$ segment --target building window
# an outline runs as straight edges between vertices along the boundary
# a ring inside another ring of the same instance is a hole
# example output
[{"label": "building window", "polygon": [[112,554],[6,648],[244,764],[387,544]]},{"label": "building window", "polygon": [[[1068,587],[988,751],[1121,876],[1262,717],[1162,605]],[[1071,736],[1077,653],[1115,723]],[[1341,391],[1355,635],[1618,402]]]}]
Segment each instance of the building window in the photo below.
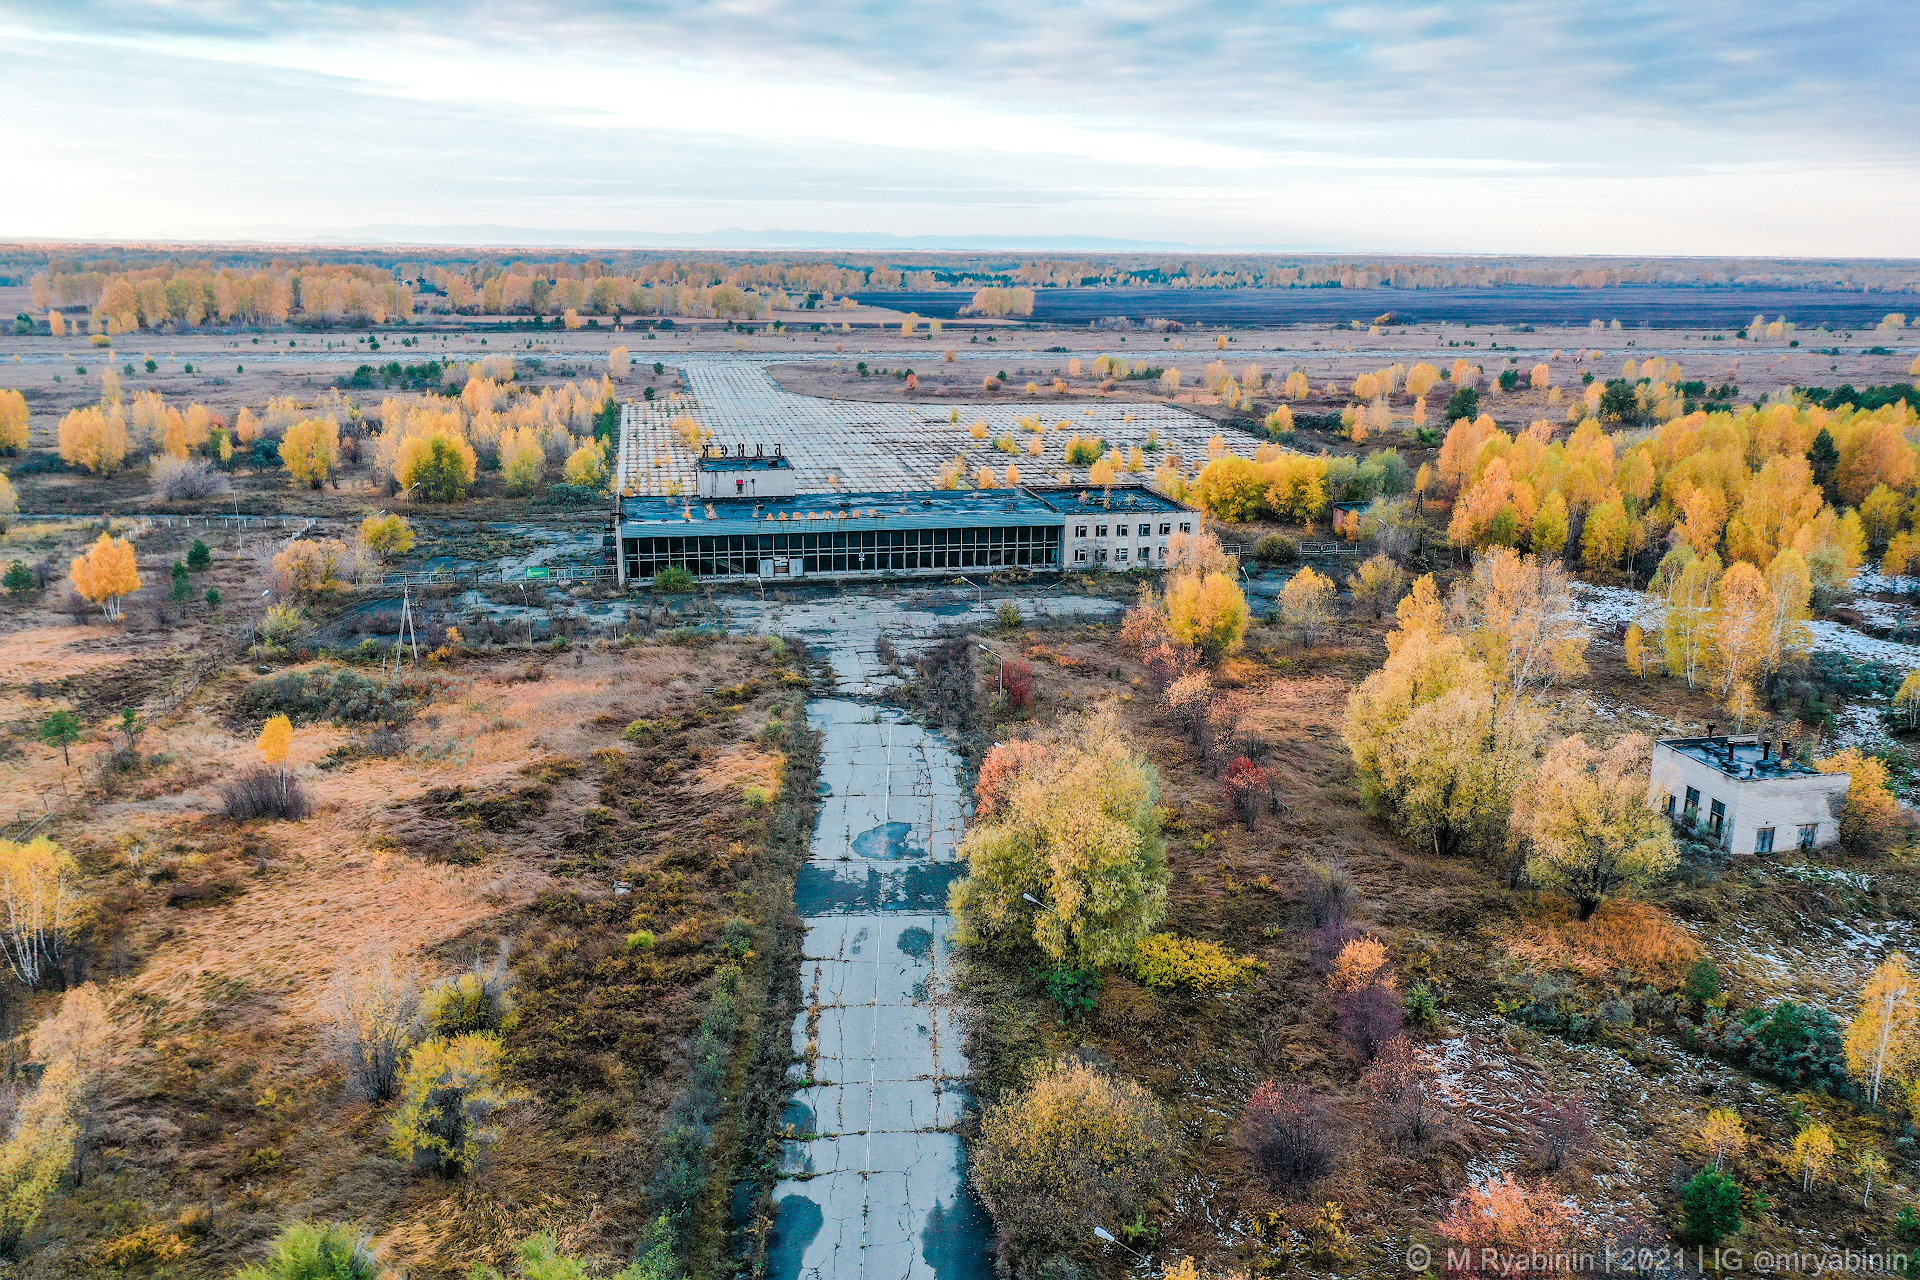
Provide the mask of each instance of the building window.
[{"label": "building window", "polygon": [[1078,562],[1085,562],[1088,558],[1087,551],[1083,548],[1075,550],[1075,560]]},{"label": "building window", "polygon": [[1180,531],[1183,533],[1191,533],[1191,522],[1184,521],[1180,523]]},{"label": "building window", "polygon": [[1663,814],[1671,820],[1674,816],[1675,804],[1675,798],[1673,794],[1667,793],[1664,798],[1662,809]]},{"label": "building window", "polygon": [[1685,797],[1683,811],[1683,818],[1687,825],[1691,826],[1697,824],[1700,799],[1700,793],[1697,788],[1688,787],[1685,791]]},{"label": "building window", "polygon": [[1096,537],[1103,538],[1108,537],[1108,526],[1104,525],[1096,526]]},{"label": "building window", "polygon": [[1115,560],[1123,562],[1128,559],[1128,550],[1124,547],[1120,547],[1115,550]]},{"label": "building window", "polygon": [[1163,544],[1158,547],[1158,556],[1162,559],[1166,558],[1168,549],[1166,545]]},{"label": "building window", "polygon": [[1756,834],[1755,847],[1754,851],[1758,854],[1771,853],[1774,846],[1775,828],[1771,827],[1759,828]]},{"label": "building window", "polygon": [[1151,548],[1147,546],[1143,546],[1139,548],[1139,560],[1145,562],[1151,560]]},{"label": "building window", "polygon": [[1709,828],[1712,836],[1717,839],[1721,836],[1725,821],[1725,807],[1723,802],[1714,799],[1710,805]]},{"label": "building window", "polygon": [[1171,532],[1171,523],[1162,523],[1160,526],[1160,536],[1168,536]]},{"label": "building window", "polygon": [[1096,554],[1097,560],[1103,562],[1108,559],[1108,551],[1104,548],[1099,548]]},{"label": "building window", "polygon": [[1077,526],[1075,532],[1075,537],[1083,539],[1087,537],[1088,526]]},{"label": "building window", "polygon": [[1818,823],[1804,824],[1798,827],[1798,847],[1803,850],[1809,850],[1814,847],[1817,835]]}]

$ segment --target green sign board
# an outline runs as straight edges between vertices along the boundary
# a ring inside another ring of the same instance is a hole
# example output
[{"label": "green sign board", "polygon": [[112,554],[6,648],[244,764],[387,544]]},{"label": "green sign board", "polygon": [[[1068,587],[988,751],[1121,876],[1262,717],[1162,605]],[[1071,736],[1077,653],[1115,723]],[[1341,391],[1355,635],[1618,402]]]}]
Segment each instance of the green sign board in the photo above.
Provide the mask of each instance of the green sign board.
[{"label": "green sign board", "polygon": [[526,579],[547,578],[551,576],[551,569],[547,566],[530,566],[525,569],[524,574]]}]

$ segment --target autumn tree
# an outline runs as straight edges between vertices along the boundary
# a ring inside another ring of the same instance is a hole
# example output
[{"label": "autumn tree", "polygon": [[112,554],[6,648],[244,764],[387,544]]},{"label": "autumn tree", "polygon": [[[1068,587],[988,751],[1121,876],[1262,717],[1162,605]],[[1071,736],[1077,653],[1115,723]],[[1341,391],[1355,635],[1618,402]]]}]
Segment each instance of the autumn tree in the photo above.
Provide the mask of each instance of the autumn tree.
[{"label": "autumn tree", "polygon": [[1888,771],[1881,759],[1850,746],[1834,755],[1815,761],[1820,772],[1849,774],[1849,783],[1839,822],[1839,836],[1843,844],[1863,852],[1881,852],[1898,840],[1907,824],[1904,811],[1888,785]]},{"label": "autumn tree", "polygon": [[1132,1221],[1161,1182],[1174,1144],[1160,1106],[1142,1086],[1074,1058],[1041,1063],[1027,1085],[984,1111],[969,1176],[999,1225],[1024,1249],[1034,1252],[1081,1252],[1096,1226]]},{"label": "autumn tree", "polygon": [[403,489],[417,488],[421,496],[432,501],[452,502],[464,498],[477,473],[477,457],[470,444],[456,431],[434,430],[423,434],[409,436],[401,444],[395,466],[395,477]]},{"label": "autumn tree", "polygon": [[0,840],[0,950],[15,977],[27,987],[37,986],[46,974],[57,969],[67,943],[80,920],[82,901],[78,887],[79,869],[70,854],[43,835],[25,842]]},{"label": "autumn tree", "polygon": [[1823,1123],[1813,1122],[1804,1126],[1797,1135],[1791,1147],[1790,1158],[1794,1167],[1800,1172],[1803,1192],[1810,1192],[1817,1181],[1823,1181],[1831,1171],[1836,1151],[1836,1146],[1831,1129]]},{"label": "autumn tree", "polygon": [[1588,512],[1581,545],[1582,562],[1590,571],[1605,572],[1614,569],[1626,554],[1632,526],[1620,495],[1616,492]]},{"label": "autumn tree", "polygon": [[502,1083],[500,1040],[491,1035],[462,1035],[450,1039],[432,1038],[413,1049],[399,1083],[397,1104],[389,1120],[389,1141],[395,1155],[413,1161],[416,1167],[453,1177],[471,1173],[484,1154],[504,1135],[501,1112],[521,1098]]},{"label": "autumn tree", "polygon": [[125,419],[116,406],[84,406],[70,411],[62,420],[58,430],[58,447],[61,458],[70,465],[80,467],[96,474],[111,475],[122,467],[129,450],[129,439]]},{"label": "autumn tree", "polygon": [[1168,873],[1157,813],[1158,779],[1154,767],[1132,749],[1112,715],[1100,714],[1065,725],[1045,743],[1045,751],[1007,784],[1005,802],[996,820],[976,822],[961,847],[972,874],[954,884],[949,896],[962,939],[974,942],[1031,943],[1056,960],[1084,967],[1114,966],[1128,961],[1164,915]]},{"label": "autumn tree", "polygon": [[1778,665],[1768,648],[1772,637],[1769,591],[1761,572],[1748,563],[1737,561],[1722,575],[1714,587],[1708,625],[1721,697],[1726,700],[1737,686]]},{"label": "autumn tree", "polygon": [[1712,601],[1722,568],[1717,554],[1694,555],[1690,549],[1675,548],[1662,563],[1655,582],[1663,582],[1666,611],[1661,638],[1668,674],[1684,677],[1692,689],[1706,666],[1712,639]]},{"label": "autumn tree", "polygon": [[1876,1105],[1886,1084],[1909,1079],[1920,1062],[1920,990],[1902,952],[1894,951],[1873,972],[1860,992],[1854,1017],[1848,1026],[1843,1042],[1849,1071],[1862,1082],[1870,1105]]},{"label": "autumn tree", "polygon": [[1561,1196],[1545,1186],[1530,1187],[1505,1172],[1471,1185],[1451,1202],[1447,1216],[1436,1224],[1435,1231],[1448,1242],[1476,1255],[1487,1248],[1505,1254],[1552,1256],[1575,1236],[1580,1222]]},{"label": "autumn tree", "polygon": [[630,370],[630,350],[624,345],[618,345],[609,350],[608,365],[609,376],[617,380],[626,378]]},{"label": "autumn tree", "polygon": [[338,539],[300,539],[291,542],[273,557],[272,564],[276,585],[288,594],[306,596],[338,589],[353,570],[353,549]]},{"label": "autumn tree", "polygon": [[1628,624],[1623,643],[1626,665],[1630,673],[1637,677],[1644,676],[1646,667],[1644,631],[1636,620]]},{"label": "autumn tree", "polygon": [[606,482],[607,470],[604,450],[598,441],[587,441],[569,455],[563,469],[563,476],[567,484],[578,487],[598,489]]},{"label": "autumn tree", "polygon": [[1622,738],[1602,754],[1576,734],[1549,748],[1531,782],[1515,802],[1514,825],[1530,842],[1527,874],[1534,883],[1567,894],[1574,902],[1579,921],[1587,921],[1607,898],[1649,886],[1677,866],[1677,851],[1668,821],[1645,802],[1648,740],[1635,734]]},{"label": "autumn tree", "polygon": [[360,543],[373,558],[383,562],[405,554],[412,549],[415,539],[413,527],[406,518],[396,514],[382,513],[365,517],[359,528]]},{"label": "autumn tree", "polygon": [[1315,643],[1327,629],[1332,619],[1337,590],[1332,580],[1316,572],[1311,566],[1303,565],[1282,590],[1280,598],[1280,613],[1282,624],[1295,633],[1302,645]]},{"label": "autumn tree", "polygon": [[1466,596],[1469,614],[1466,620],[1473,648],[1493,675],[1500,694],[1522,697],[1542,691],[1555,682],[1584,672],[1587,635],[1565,568],[1553,560],[1521,555],[1508,548],[1494,548],[1477,558]]},{"label": "autumn tree", "polygon": [[1408,580],[1406,572],[1391,558],[1382,554],[1377,554],[1363,562],[1348,581],[1356,609],[1364,610],[1371,616],[1377,618],[1397,602],[1406,589]]},{"label": "autumn tree", "polygon": [[107,1056],[111,1028],[96,988],[90,983],[65,992],[59,1010],[35,1027],[27,1048],[38,1074],[22,1072],[34,1082],[17,1093],[6,1142],[0,1144],[0,1244],[16,1250],[23,1234],[34,1225],[84,1152],[82,1148],[90,1093]]},{"label": "autumn tree", "polygon": [[1893,699],[1893,706],[1904,720],[1909,731],[1920,729],[1920,667],[1907,673]]},{"label": "autumn tree", "polygon": [[509,491],[518,494],[530,493],[538,484],[545,466],[545,452],[537,431],[530,427],[508,429],[500,439],[499,458],[502,477]]},{"label": "autumn tree", "polygon": [[29,434],[29,412],[24,396],[20,391],[11,389],[0,389],[0,454],[13,455],[27,449]]},{"label": "autumn tree", "polygon": [[1744,1125],[1737,1112],[1729,1108],[1713,1108],[1708,1114],[1700,1129],[1699,1139],[1712,1161],[1712,1168],[1720,1171],[1728,1160],[1737,1156],[1746,1148],[1748,1137]]},{"label": "autumn tree", "polygon": [[1536,514],[1530,531],[1529,542],[1534,553],[1548,557],[1558,557],[1565,549],[1569,533],[1569,515],[1565,496],[1556,487],[1545,496]]},{"label": "autumn tree", "polygon": [[1791,655],[1803,655],[1811,648],[1812,636],[1807,624],[1811,616],[1811,578],[1805,559],[1794,547],[1784,547],[1776,554],[1765,571],[1767,622],[1766,652],[1773,671]]},{"label": "autumn tree", "polygon": [[1241,647],[1248,620],[1248,610],[1244,595],[1229,573],[1213,571],[1176,574],[1167,589],[1166,604],[1169,631],[1177,643],[1194,647],[1207,662],[1216,662]]},{"label": "autumn tree", "polygon": [[340,450],[338,424],[332,418],[316,417],[297,422],[286,429],[279,449],[282,462],[295,481],[317,490],[323,486],[338,466]]},{"label": "autumn tree", "polygon": [[1355,761],[1363,802],[1413,844],[1442,855],[1493,851],[1503,843],[1513,805],[1514,790],[1530,770],[1539,717],[1522,703],[1497,712],[1492,677],[1458,637],[1422,626],[1430,606],[1437,611],[1430,582],[1425,578],[1401,604],[1402,630],[1389,637],[1390,657],[1349,696],[1342,733]]},{"label": "autumn tree", "polygon": [[70,563],[70,579],[77,593],[89,603],[100,604],[109,621],[117,621],[121,615],[120,601],[141,587],[133,544],[128,540],[114,538],[104,531],[87,551]]}]

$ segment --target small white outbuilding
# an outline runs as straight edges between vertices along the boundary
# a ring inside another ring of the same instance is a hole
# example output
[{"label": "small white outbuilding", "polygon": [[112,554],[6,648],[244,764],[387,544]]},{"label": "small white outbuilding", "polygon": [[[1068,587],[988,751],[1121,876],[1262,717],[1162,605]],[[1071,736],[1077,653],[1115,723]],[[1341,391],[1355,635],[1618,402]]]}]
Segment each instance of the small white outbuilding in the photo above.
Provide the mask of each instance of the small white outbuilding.
[{"label": "small white outbuilding", "polygon": [[1851,778],[1845,773],[1823,773],[1778,754],[1773,743],[1751,735],[1713,735],[1710,725],[1708,736],[1657,740],[1653,746],[1648,803],[1666,814],[1680,828],[1734,853],[1768,853],[1789,848],[1812,849],[1836,843],[1839,833],[1838,821]]}]

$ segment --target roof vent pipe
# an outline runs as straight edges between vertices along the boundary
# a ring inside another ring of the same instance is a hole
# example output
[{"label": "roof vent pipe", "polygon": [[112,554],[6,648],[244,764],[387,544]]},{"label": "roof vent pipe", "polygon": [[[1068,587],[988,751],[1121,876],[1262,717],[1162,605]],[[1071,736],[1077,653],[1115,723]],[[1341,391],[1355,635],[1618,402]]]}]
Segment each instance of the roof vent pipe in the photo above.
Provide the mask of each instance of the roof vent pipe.
[{"label": "roof vent pipe", "polygon": [[1709,740],[1715,736],[1715,730],[1716,726],[1712,723],[1706,724],[1706,736]]}]

